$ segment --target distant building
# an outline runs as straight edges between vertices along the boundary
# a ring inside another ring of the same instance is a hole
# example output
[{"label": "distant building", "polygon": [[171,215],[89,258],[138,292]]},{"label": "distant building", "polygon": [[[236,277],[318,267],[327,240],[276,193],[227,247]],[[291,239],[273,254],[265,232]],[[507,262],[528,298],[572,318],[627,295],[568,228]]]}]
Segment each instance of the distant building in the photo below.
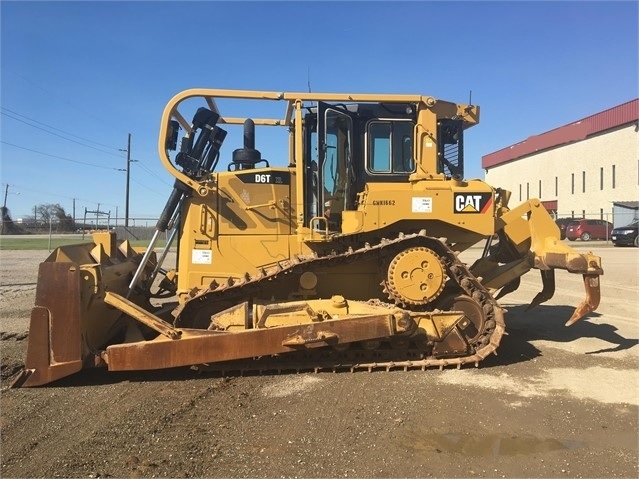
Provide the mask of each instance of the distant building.
[{"label": "distant building", "polygon": [[630,202],[617,202],[613,203],[613,211],[614,223],[615,227],[620,226],[624,226],[629,224],[633,221],[639,218],[639,201],[634,201]]},{"label": "distant building", "polygon": [[558,217],[568,217],[606,219],[618,225],[614,218],[614,211],[620,212],[618,205],[636,204],[639,199],[639,99],[635,99],[553,130],[540,134],[482,157],[482,166],[486,172],[486,182],[512,191],[511,207],[531,198],[539,198],[547,209]]}]

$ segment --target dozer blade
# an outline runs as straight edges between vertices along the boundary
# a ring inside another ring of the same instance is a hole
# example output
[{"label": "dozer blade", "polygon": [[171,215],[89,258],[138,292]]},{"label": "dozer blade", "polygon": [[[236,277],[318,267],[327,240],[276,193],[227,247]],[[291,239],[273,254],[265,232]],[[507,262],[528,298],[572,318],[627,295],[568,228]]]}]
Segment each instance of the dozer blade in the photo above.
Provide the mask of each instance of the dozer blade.
[{"label": "dozer blade", "polygon": [[[55,249],[39,267],[35,303],[31,315],[25,364],[24,368],[11,383],[11,387],[27,387],[44,385],[75,373],[86,367],[103,366],[97,353],[106,345],[119,340],[127,331],[128,323],[122,319],[122,312],[105,303],[104,296],[107,291],[124,293],[140,256],[126,241],[118,245],[115,234],[111,232],[98,232],[93,234],[93,242],[62,246]],[[141,304],[146,304],[140,295],[134,295],[134,299]]]},{"label": "dozer blade", "polygon": [[62,262],[45,262],[40,264],[35,305],[31,313],[27,353],[24,370],[12,381],[10,387],[31,387],[46,384],[79,371],[82,367],[80,317],[80,270],[74,263]]}]

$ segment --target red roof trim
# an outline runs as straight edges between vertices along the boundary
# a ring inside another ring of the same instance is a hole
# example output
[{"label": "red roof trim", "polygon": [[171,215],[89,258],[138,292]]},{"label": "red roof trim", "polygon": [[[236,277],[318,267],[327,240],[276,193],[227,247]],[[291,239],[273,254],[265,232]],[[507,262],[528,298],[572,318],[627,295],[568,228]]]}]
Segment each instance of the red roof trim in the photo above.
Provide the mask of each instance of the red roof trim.
[{"label": "red roof trim", "polygon": [[592,135],[629,123],[639,120],[639,99],[635,99],[575,122],[529,138],[513,145],[486,155],[482,156],[482,168],[486,169],[544,150],[564,144],[582,140]]}]

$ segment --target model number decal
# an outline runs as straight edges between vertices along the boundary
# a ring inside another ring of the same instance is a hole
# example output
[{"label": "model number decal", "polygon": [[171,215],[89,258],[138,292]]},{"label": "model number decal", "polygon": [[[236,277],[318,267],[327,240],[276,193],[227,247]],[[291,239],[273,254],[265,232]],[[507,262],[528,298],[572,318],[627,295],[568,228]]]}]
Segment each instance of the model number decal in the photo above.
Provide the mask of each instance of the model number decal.
[{"label": "model number decal", "polygon": [[241,173],[236,176],[244,183],[247,184],[265,184],[286,185],[290,185],[290,173],[286,172],[258,173]]},{"label": "model number decal", "polygon": [[395,200],[373,200],[372,203],[373,206],[395,206]]},{"label": "model number decal", "polygon": [[487,212],[492,204],[492,193],[454,193],[454,213],[483,213]]}]

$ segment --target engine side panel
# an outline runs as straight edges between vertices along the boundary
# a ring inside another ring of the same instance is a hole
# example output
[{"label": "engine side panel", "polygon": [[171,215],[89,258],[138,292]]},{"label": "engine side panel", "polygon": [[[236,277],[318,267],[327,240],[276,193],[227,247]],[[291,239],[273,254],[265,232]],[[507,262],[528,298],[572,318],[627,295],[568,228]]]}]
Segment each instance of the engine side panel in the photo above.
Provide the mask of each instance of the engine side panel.
[{"label": "engine side panel", "polygon": [[495,211],[494,190],[487,184],[479,180],[459,181],[421,181],[403,184],[397,183],[369,183],[359,197],[357,224],[346,221],[344,233],[356,233],[373,231],[388,227],[401,221],[414,223],[414,228],[419,229],[425,228],[431,236],[446,236],[451,242],[470,241],[476,242],[480,239],[494,234],[494,217]]}]

